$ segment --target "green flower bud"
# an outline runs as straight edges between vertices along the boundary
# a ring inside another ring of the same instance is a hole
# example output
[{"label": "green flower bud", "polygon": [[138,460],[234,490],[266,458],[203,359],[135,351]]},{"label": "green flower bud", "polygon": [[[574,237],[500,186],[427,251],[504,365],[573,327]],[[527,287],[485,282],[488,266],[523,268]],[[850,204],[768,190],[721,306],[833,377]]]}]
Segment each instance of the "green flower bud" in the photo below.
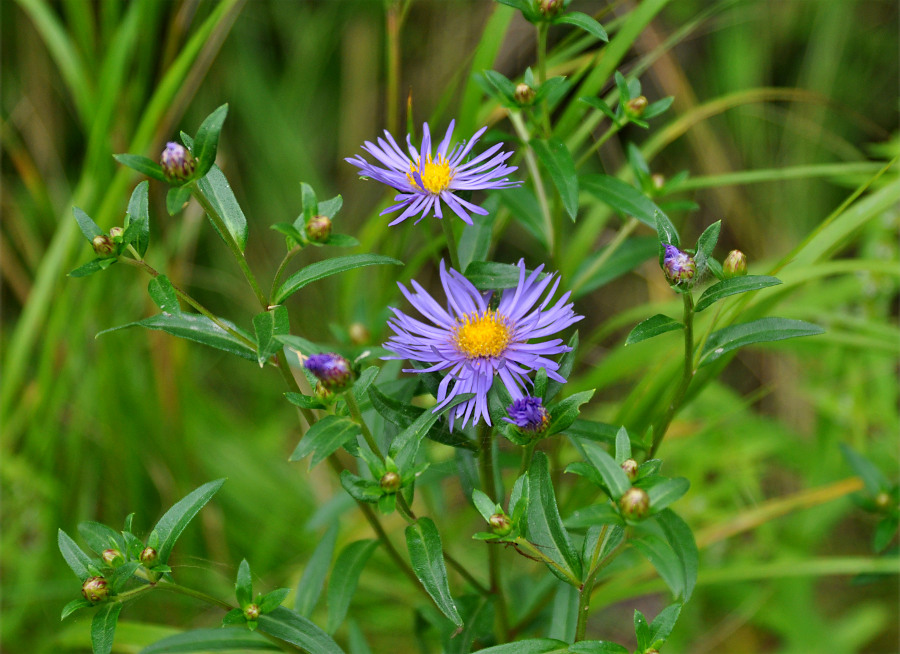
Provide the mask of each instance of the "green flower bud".
[{"label": "green flower bud", "polygon": [[622,495],[618,502],[624,517],[638,520],[646,516],[650,507],[649,496],[644,490],[636,487],[632,487]]},{"label": "green flower bud", "polygon": [[663,270],[667,280],[673,285],[678,285],[683,283],[688,287],[696,272],[696,264],[693,257],[672,245],[664,245],[665,252],[663,262]]},{"label": "green flower bud", "polygon": [[664,187],[666,180],[664,175],[656,173],[651,176],[651,182],[655,190],[660,190]]},{"label": "green flower bud", "polygon": [[350,339],[353,344],[358,345],[364,345],[369,343],[371,338],[369,330],[362,323],[356,322],[350,325],[348,329]]},{"label": "green flower bud", "polygon": [[629,458],[622,462],[621,467],[626,474],[629,480],[633,481],[637,478],[638,472],[638,466],[637,462],[633,459]]},{"label": "green flower bud", "polygon": [[740,250],[731,250],[728,254],[723,264],[723,273],[726,279],[746,275],[747,273],[747,257]]},{"label": "green flower bud", "polygon": [[175,142],[168,142],[165,149],[161,154],[160,163],[164,174],[170,182],[181,182],[187,180],[193,173],[196,166],[196,162],[192,154],[185,148],[181,145]]},{"label": "green flower bud", "polygon": [[139,559],[142,565],[148,568],[152,567],[158,563],[158,554],[157,550],[151,547],[146,547],[140,554]]},{"label": "green flower bud", "polygon": [[323,215],[317,215],[310,219],[306,225],[306,234],[310,241],[317,243],[322,243],[326,241],[330,235],[332,227],[332,223],[331,219]]},{"label": "green flower bud", "polygon": [[502,513],[497,513],[490,516],[488,522],[494,534],[501,536],[508,535],[512,530],[512,524],[510,518],[506,515]]},{"label": "green flower bud", "polygon": [[109,234],[113,241],[117,243],[121,243],[124,235],[124,229],[119,226],[115,226],[110,229]]},{"label": "green flower bud", "polygon": [[252,603],[243,609],[244,617],[249,621],[257,621],[260,615],[260,610],[258,604]]},{"label": "green flower bud", "polygon": [[880,511],[886,511],[892,507],[893,501],[889,493],[882,491],[877,494],[874,501],[877,507]]},{"label": "green flower bud", "polygon": [[535,90],[525,83],[521,83],[516,86],[514,93],[514,98],[517,103],[521,105],[529,105],[534,101],[536,94]]},{"label": "green flower bud", "polygon": [[554,18],[563,11],[565,4],[564,0],[538,0],[538,8],[540,12],[545,18],[550,19]]},{"label": "green flower bud", "polygon": [[387,471],[381,478],[379,482],[381,488],[388,493],[396,493],[401,487],[402,480],[399,474],[392,471]]},{"label": "green flower bud", "polygon": [[648,105],[648,99],[642,95],[628,100],[625,105],[626,113],[632,117],[639,118],[642,116]]},{"label": "green flower bud", "polygon": [[103,551],[101,554],[101,558],[105,564],[111,567],[117,567],[125,562],[124,555],[116,549],[111,548]]},{"label": "green flower bud", "polygon": [[102,257],[111,255],[115,250],[115,245],[108,235],[98,235],[92,239],[92,245],[96,254]]},{"label": "green flower bud", "polygon": [[107,580],[101,576],[95,576],[87,579],[82,585],[82,593],[85,599],[92,603],[102,602],[108,598],[110,591]]}]

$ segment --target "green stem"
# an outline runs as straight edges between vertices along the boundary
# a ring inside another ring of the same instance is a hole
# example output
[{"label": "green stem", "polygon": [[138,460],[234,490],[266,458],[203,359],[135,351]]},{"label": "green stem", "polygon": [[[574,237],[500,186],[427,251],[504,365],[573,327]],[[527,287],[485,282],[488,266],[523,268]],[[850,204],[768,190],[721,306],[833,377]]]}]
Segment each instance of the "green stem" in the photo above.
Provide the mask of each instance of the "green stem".
[{"label": "green stem", "polygon": [[450,257],[452,267],[461,273],[465,272],[460,269],[460,265],[455,237],[453,231],[450,217],[446,216],[438,222],[440,222],[445,236]]},{"label": "green stem", "polygon": [[609,139],[621,129],[621,126],[617,124],[612,124],[604,134],[585,151],[575,164],[576,169],[581,167],[591,155],[601,148]]},{"label": "green stem", "polygon": [[227,602],[220,600],[205,593],[170,582],[160,581],[155,584],[155,587],[162,590],[166,590],[197,599],[209,604],[215,605],[227,611],[234,609],[235,607]]},{"label": "green stem", "polygon": [[[544,184],[537,164],[537,160],[532,149],[528,146],[524,153],[526,165],[534,182],[535,190],[543,219],[545,235],[547,239],[548,247],[552,255],[555,243],[555,235],[551,213]],[[527,145],[530,140],[530,134],[519,112],[510,111],[508,115],[511,123],[520,139]]]},{"label": "green stem", "polygon": [[525,474],[530,466],[537,441],[533,440],[523,447],[522,459],[518,477],[520,477]]},{"label": "green stem", "polygon": [[579,590],[579,601],[576,625],[575,642],[585,639],[587,620],[589,614],[591,597],[594,589],[598,573],[612,561],[618,554],[626,541],[623,541],[605,556],[602,560],[598,560],[604,543],[608,527],[604,526],[603,530],[597,540],[591,559],[591,569],[583,585]]},{"label": "green stem", "polygon": [[202,207],[212,221],[230,250],[255,294],[264,312],[269,309],[269,303],[251,270],[242,251],[231,235],[225,224],[223,219],[209,200],[199,188],[196,180],[189,185],[193,196]]},{"label": "green stem", "polygon": [[[488,557],[490,584],[490,592],[496,597],[497,611],[497,620],[501,638],[500,642],[507,642],[509,631],[509,614],[502,581],[498,548],[488,544]],[[493,430],[485,422],[479,425],[480,449],[480,470],[484,491],[492,501],[498,502],[493,457]]]},{"label": "green stem", "polygon": [[564,568],[555,561],[548,557],[531,543],[522,537],[518,537],[513,542],[517,549],[524,550],[528,553],[528,557],[541,562],[553,568],[563,576],[572,585],[577,588],[581,587],[581,582],[573,576],[571,572]]},{"label": "green stem", "polygon": [[[302,394],[302,392],[290,369],[290,365],[286,359],[276,354],[274,358],[277,366],[284,380],[291,391]],[[317,418],[314,412],[310,409],[302,407],[298,407],[307,422],[308,428],[317,422]]]},{"label": "green stem", "polygon": [[284,273],[289,262],[302,250],[302,246],[297,245],[290,249],[280,263],[273,280],[270,296],[274,296],[279,285],[280,280]]},{"label": "green stem", "polygon": [[654,457],[672,420],[680,407],[683,401],[694,374],[693,361],[693,333],[694,305],[692,292],[688,291],[682,295],[684,309],[683,313],[684,331],[684,367],[681,381],[670,403],[662,420],[654,427],[652,444],[647,456],[648,460]]},{"label": "green stem", "polygon": [[569,290],[573,293],[593,277],[594,273],[602,268],[616,251],[620,248],[627,238],[637,227],[640,223],[636,218],[630,217],[623,227],[619,231],[613,240],[595,260],[591,264],[586,270],[578,275],[578,279],[574,280]]},{"label": "green stem", "polygon": [[[546,64],[547,52],[547,37],[549,29],[549,23],[542,22],[537,25],[537,44],[538,84],[542,85],[546,82],[547,76]],[[546,138],[549,138],[552,133],[549,108],[548,104],[545,99],[541,104],[541,119]]]},{"label": "green stem", "polygon": [[343,394],[345,400],[351,416],[360,428],[366,442],[374,454],[384,461],[384,457],[370,430],[364,420],[358,405],[351,389]]}]

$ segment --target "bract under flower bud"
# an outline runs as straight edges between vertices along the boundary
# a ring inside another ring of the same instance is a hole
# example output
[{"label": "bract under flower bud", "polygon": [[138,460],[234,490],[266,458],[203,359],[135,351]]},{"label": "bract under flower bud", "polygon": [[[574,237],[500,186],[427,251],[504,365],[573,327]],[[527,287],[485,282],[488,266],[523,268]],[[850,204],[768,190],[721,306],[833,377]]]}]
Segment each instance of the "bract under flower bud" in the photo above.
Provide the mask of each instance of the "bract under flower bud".
[{"label": "bract under flower bud", "polygon": [[309,356],[304,365],[319,381],[325,389],[332,390],[343,388],[351,379],[352,374],[349,362],[343,357],[334,353],[323,353]]},{"label": "bract under flower bud", "polygon": [[621,467],[631,481],[635,480],[638,474],[638,463],[633,459],[629,458],[622,462]]},{"label": "bract under flower bud", "polygon": [[492,529],[493,533],[499,536],[504,536],[509,534],[512,530],[512,524],[510,518],[506,515],[502,513],[498,513],[490,516],[488,522]]},{"label": "bract under flower bud", "polygon": [[534,89],[525,83],[521,83],[516,86],[514,93],[514,97],[517,103],[521,105],[527,105],[532,103],[536,94]]},{"label": "bract under flower bud", "polygon": [[249,621],[254,621],[258,619],[261,613],[258,604],[252,603],[243,609],[244,617]]},{"label": "bract under flower bud", "polygon": [[696,264],[692,256],[672,245],[665,245],[665,253],[663,261],[663,270],[666,277],[670,284],[675,285],[690,282],[694,276],[696,269]]},{"label": "bract under flower bud", "polygon": [[121,242],[124,235],[124,229],[119,226],[115,226],[110,229],[109,236],[116,242]]},{"label": "bract under flower bud", "polygon": [[158,554],[157,550],[151,547],[146,547],[140,554],[139,559],[142,565],[149,568],[155,565],[158,561]]},{"label": "bract under flower bud", "polygon": [[619,501],[619,505],[625,517],[633,519],[640,519],[646,516],[650,507],[649,496],[643,489],[632,487],[623,494]]},{"label": "bract under flower bud", "polygon": [[381,478],[379,482],[381,489],[388,493],[395,493],[400,489],[402,481],[400,475],[392,471],[387,471]]},{"label": "bract under flower bud", "polygon": [[95,253],[101,256],[107,256],[111,254],[115,251],[115,244],[109,236],[100,234],[92,239],[92,245]]},{"label": "bract under flower bud", "polygon": [[331,219],[323,215],[317,215],[310,219],[306,225],[306,234],[310,241],[321,243],[327,240],[331,233],[332,223]]},{"label": "bract under flower bud", "polygon": [[107,580],[102,575],[89,578],[83,582],[82,589],[82,593],[85,599],[92,603],[96,603],[101,602],[107,599],[109,595],[109,589]]},{"label": "bract under flower bud", "polygon": [[728,254],[723,264],[723,273],[726,279],[746,275],[747,273],[747,258],[745,254],[738,250],[731,250]]},{"label": "bract under flower bud", "polygon": [[646,97],[642,95],[628,100],[625,105],[626,111],[629,115],[638,118],[642,116],[648,105],[648,101]]},{"label": "bract under flower bud", "polygon": [[192,154],[183,146],[175,142],[168,142],[165,149],[161,155],[160,164],[166,177],[171,181],[176,182],[186,181],[193,173],[196,166],[196,162]]},{"label": "bract under flower bud", "polygon": [[538,8],[541,14],[546,18],[552,18],[558,15],[563,11],[565,4],[564,0],[538,0]]},{"label": "bract under flower bud", "polygon": [[550,422],[550,415],[546,408],[542,406],[542,399],[538,397],[527,396],[516,400],[506,409],[510,417],[502,419],[516,426],[520,432],[530,435],[537,435],[546,430]]},{"label": "bract under flower bud", "polygon": [[117,567],[124,562],[124,557],[120,551],[111,548],[105,550],[101,553],[101,557],[105,564],[112,567]]}]

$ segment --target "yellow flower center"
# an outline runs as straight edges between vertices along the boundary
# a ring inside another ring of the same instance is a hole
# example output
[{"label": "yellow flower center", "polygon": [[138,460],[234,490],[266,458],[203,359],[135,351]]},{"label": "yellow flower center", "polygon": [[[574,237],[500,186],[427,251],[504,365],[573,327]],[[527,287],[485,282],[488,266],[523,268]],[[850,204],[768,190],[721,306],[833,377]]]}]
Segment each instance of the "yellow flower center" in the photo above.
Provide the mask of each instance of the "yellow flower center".
[{"label": "yellow flower center", "polygon": [[[422,189],[434,194],[439,194],[444,190],[448,188],[453,177],[451,169],[448,161],[439,155],[437,161],[432,161],[430,154],[423,165],[420,159],[417,165],[411,164],[410,171],[407,175],[408,180],[414,187]],[[420,175],[424,189],[418,185],[415,176],[416,171]]]},{"label": "yellow flower center", "polygon": [[489,310],[482,314],[473,313],[458,320],[454,330],[454,342],[459,352],[470,359],[488,357],[496,357],[503,353],[511,341],[512,331],[505,317],[492,310]]}]

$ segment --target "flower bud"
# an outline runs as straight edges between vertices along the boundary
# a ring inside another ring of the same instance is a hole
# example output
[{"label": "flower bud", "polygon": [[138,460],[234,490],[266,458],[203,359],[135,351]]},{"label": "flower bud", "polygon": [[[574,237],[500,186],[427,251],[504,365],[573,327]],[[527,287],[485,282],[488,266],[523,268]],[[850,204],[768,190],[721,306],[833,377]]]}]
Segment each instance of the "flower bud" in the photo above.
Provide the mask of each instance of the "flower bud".
[{"label": "flower bud", "polygon": [[648,99],[642,95],[628,100],[625,105],[626,113],[632,117],[639,118],[642,116],[648,105]]},{"label": "flower bud", "polygon": [[193,173],[196,166],[196,162],[192,154],[185,148],[181,145],[175,142],[168,142],[165,149],[161,155],[160,164],[166,177],[172,182],[181,182],[187,180]]},{"label": "flower bud", "polygon": [[261,613],[258,605],[254,603],[251,603],[243,609],[244,617],[249,621],[257,621]]},{"label": "flower bud", "polygon": [[148,568],[152,567],[158,563],[158,554],[157,550],[151,547],[147,547],[141,551],[139,557],[140,563],[144,566]]},{"label": "flower bud", "polygon": [[672,245],[665,245],[665,253],[663,261],[663,270],[667,280],[673,285],[678,285],[692,280],[696,271],[696,264],[693,257]]},{"label": "flower bud", "polygon": [[649,497],[647,493],[642,489],[636,487],[632,487],[622,495],[618,502],[623,514],[627,518],[636,519],[640,519],[646,516],[650,508]]},{"label": "flower bud", "polygon": [[666,180],[664,175],[656,173],[651,176],[651,181],[652,185],[655,190],[660,190],[664,187]]},{"label": "flower bud", "polygon": [[350,325],[348,329],[350,339],[354,345],[363,345],[369,343],[371,338],[369,330],[362,323],[356,322]]},{"label": "flower bud", "polygon": [[535,98],[536,94],[534,89],[525,83],[521,83],[516,86],[514,93],[514,98],[517,103],[521,105],[528,105],[532,103]]},{"label": "flower bud", "polygon": [[323,353],[309,356],[304,365],[319,381],[325,389],[332,390],[341,389],[350,382],[352,375],[349,362],[343,357],[334,353]]},{"label": "flower bud", "polygon": [[124,229],[119,226],[115,226],[110,229],[109,235],[115,243],[121,243],[124,235]]},{"label": "flower bud", "polygon": [[82,593],[85,599],[92,603],[96,603],[101,602],[107,599],[110,591],[107,580],[102,575],[89,578],[82,583]]},{"label": "flower bud", "polygon": [[306,234],[310,241],[317,243],[322,243],[327,240],[331,233],[332,223],[331,219],[324,215],[317,215],[310,219],[306,225]]},{"label": "flower bud", "polygon": [[550,19],[560,14],[563,10],[565,5],[564,0],[538,0],[538,8],[541,14],[546,18]]},{"label": "flower bud", "polygon": [[746,275],[747,273],[747,257],[740,250],[731,250],[728,254],[723,264],[723,273],[726,279]]},{"label": "flower bud", "polygon": [[115,245],[108,235],[102,235],[95,236],[92,240],[92,245],[95,252],[100,256],[107,256],[112,254],[115,250]]},{"label": "flower bud", "polygon": [[510,518],[506,515],[502,513],[498,513],[490,516],[488,522],[494,534],[500,536],[507,536],[512,530],[512,524]]},{"label": "flower bud", "polygon": [[518,430],[524,434],[535,436],[545,431],[550,423],[550,415],[546,408],[542,406],[542,398],[528,396],[516,400],[506,409],[510,417],[502,419],[516,426]]},{"label": "flower bud", "polygon": [[398,473],[391,471],[387,471],[381,478],[379,482],[381,488],[386,492],[390,494],[395,493],[400,489],[402,481],[400,476]]},{"label": "flower bud", "polygon": [[882,491],[877,494],[874,501],[877,507],[880,511],[886,511],[891,507],[892,503],[892,499],[889,493]]},{"label": "flower bud", "polygon": [[621,467],[626,474],[629,480],[633,481],[637,478],[638,474],[638,463],[633,459],[629,458],[622,462]]},{"label": "flower bud", "polygon": [[101,554],[101,558],[106,565],[112,567],[117,567],[125,562],[124,555],[116,549],[105,549]]}]

